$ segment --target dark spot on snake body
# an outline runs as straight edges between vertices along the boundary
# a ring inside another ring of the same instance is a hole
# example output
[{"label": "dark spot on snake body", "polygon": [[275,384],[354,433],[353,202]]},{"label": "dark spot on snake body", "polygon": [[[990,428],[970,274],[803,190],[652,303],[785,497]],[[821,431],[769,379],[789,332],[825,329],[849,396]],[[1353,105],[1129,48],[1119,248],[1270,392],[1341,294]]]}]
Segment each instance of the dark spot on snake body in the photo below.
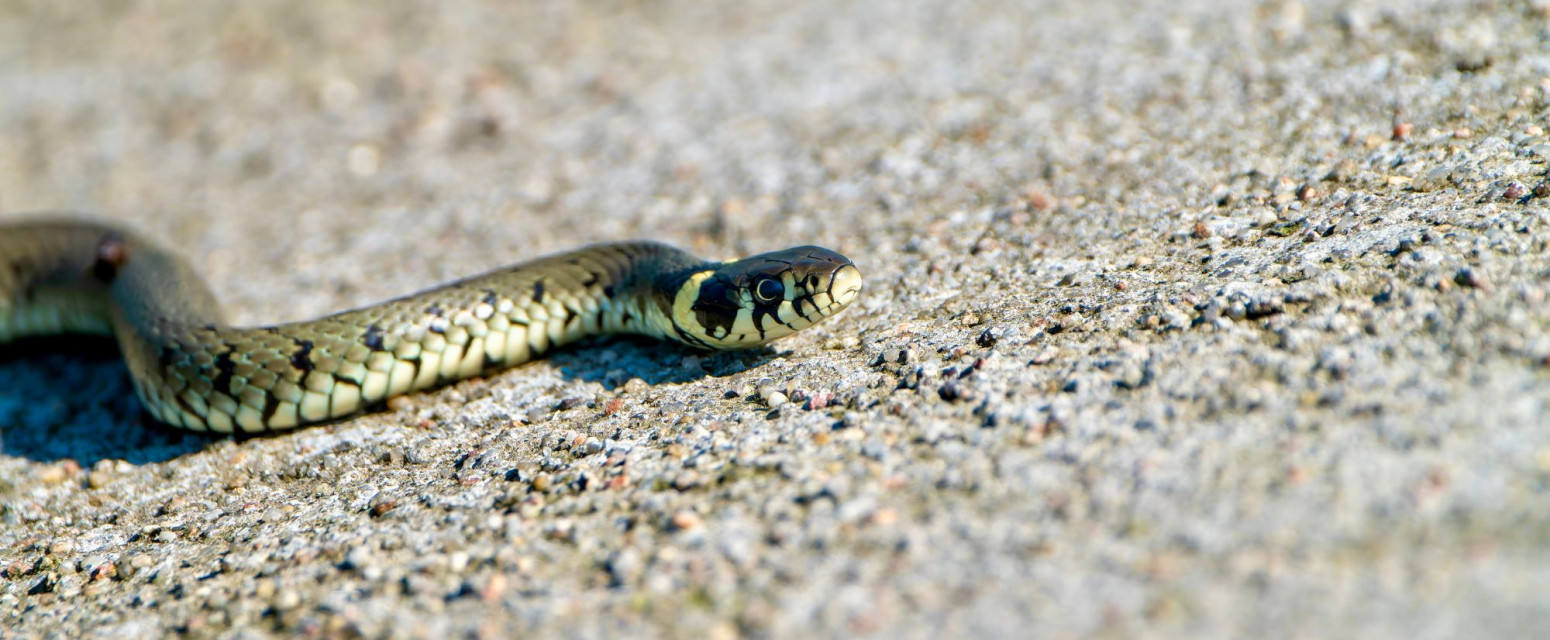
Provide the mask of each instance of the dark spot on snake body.
[{"label": "dark spot on snake body", "polygon": [[605,297],[609,298],[613,298],[615,294],[615,290],[612,285],[608,285],[603,288],[603,293]]},{"label": "dark spot on snake body", "polygon": [[363,344],[374,351],[386,351],[383,341],[385,333],[382,327],[374,323],[368,327],[362,339]]},{"label": "dark spot on snake body", "polygon": [[270,422],[277,411],[280,402],[273,392],[267,392],[263,394],[265,406],[262,411],[262,422],[267,425]]},{"label": "dark spot on snake body", "polygon": [[315,345],[312,341],[298,338],[294,340],[295,344],[299,347],[298,351],[292,355],[291,362],[292,366],[303,371],[310,371],[314,368],[314,364],[310,358],[310,354]]},{"label": "dark spot on snake body", "polygon": [[487,304],[493,307],[498,305],[500,298],[499,294],[493,290],[485,289],[484,292],[486,294],[482,301]]},{"label": "dark spot on snake body", "polygon": [[439,317],[443,316],[444,310],[438,303],[433,303],[424,309],[426,313]]},{"label": "dark spot on snake body", "polygon": [[543,280],[541,277],[540,279],[536,280],[533,286],[533,290],[532,301],[537,304],[542,304],[545,290]]},{"label": "dark spot on snake body", "polygon": [[595,272],[588,271],[588,278],[580,284],[584,287],[592,287],[600,281],[600,275]]},{"label": "dark spot on snake body", "polygon": [[120,269],[129,258],[129,249],[123,237],[116,233],[108,233],[99,242],[96,253],[96,258],[91,268],[91,273],[94,278],[105,284],[112,283]]},{"label": "dark spot on snake body", "polygon": [[232,360],[230,352],[222,352],[215,357],[214,368],[219,372],[212,381],[213,388],[232,397],[231,385],[234,375],[235,364]]}]

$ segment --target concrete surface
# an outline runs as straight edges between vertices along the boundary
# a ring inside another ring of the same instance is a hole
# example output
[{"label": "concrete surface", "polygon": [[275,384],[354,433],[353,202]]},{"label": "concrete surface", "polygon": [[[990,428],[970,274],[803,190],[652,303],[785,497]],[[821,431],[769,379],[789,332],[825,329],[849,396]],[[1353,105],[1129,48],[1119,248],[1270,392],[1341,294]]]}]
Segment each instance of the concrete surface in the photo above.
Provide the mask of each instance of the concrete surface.
[{"label": "concrete surface", "polygon": [[0,636],[647,637],[1528,637],[1550,617],[1549,193],[1550,5],[1543,1],[851,2],[21,2],[0,4],[0,217],[52,208],[94,212],[164,238],[206,271],[237,321],[309,318],[586,241],[661,238],[715,257],[815,242],[850,254],[869,278],[863,299],[839,318],[763,352],[702,357],[650,342],[616,340],[400,402],[386,412],[283,436],[236,441],[185,435],[145,422],[110,351],[29,347],[0,361]]}]

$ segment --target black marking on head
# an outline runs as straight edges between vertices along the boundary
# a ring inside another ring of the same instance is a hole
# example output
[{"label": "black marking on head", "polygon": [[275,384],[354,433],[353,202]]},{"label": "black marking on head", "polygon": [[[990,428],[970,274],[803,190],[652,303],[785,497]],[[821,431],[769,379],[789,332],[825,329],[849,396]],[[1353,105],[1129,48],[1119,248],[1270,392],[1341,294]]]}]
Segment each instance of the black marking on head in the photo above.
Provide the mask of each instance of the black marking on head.
[{"label": "black marking on head", "polygon": [[583,287],[592,287],[600,281],[601,277],[598,273],[589,270],[587,279],[581,283]]},{"label": "black marking on head", "polygon": [[603,289],[603,295],[608,298],[612,299],[615,295],[615,289],[613,285],[606,285]]},{"label": "black marking on head", "polygon": [[675,322],[673,324],[675,331],[680,337],[683,342],[692,346],[704,349],[711,349],[710,345],[698,337],[691,334],[681,327]]},{"label": "black marking on head", "polygon": [[482,300],[482,301],[487,304],[493,307],[497,306],[500,300],[500,296],[496,291],[489,289],[482,290],[486,294]]},{"label": "black marking on head", "polygon": [[730,335],[738,314],[742,307],[739,292],[742,287],[738,282],[722,273],[717,272],[701,281],[699,295],[691,306],[696,321],[708,335],[720,337]]},{"label": "black marking on head", "polygon": [[385,333],[382,327],[374,323],[368,327],[362,338],[363,344],[373,351],[386,351],[385,346],[383,341]]},{"label": "black marking on head", "polygon": [[175,360],[177,353],[178,352],[168,346],[164,345],[159,348],[157,357],[159,365],[163,368],[167,368],[171,366]]},{"label": "black marking on head", "polygon": [[231,358],[230,351],[218,354],[214,360],[213,367],[218,373],[212,380],[212,388],[229,396],[234,396],[231,390],[231,384],[234,378],[235,363]]},{"label": "black marking on head", "polygon": [[759,333],[762,340],[766,335],[766,331],[764,327],[764,322],[766,318],[772,318],[779,322],[778,318],[775,318],[773,313],[762,310],[757,310],[751,314],[752,322],[755,328]]},{"label": "black marking on head", "polygon": [[[812,302],[810,296],[805,296],[792,302],[792,306],[795,313],[801,318],[809,322],[809,324],[814,324],[823,317],[816,304]],[[812,306],[814,313],[820,317],[817,319],[810,317],[803,307]]]},{"label": "black marking on head", "polygon": [[310,354],[314,347],[313,341],[298,338],[293,341],[298,347],[298,351],[293,354],[291,358],[291,363],[293,367],[302,371],[308,372],[312,371],[315,365],[310,358]]},{"label": "black marking on head", "polygon": [[622,324],[628,325],[632,322],[634,318],[634,314],[630,310],[626,309],[622,314],[621,318]]},{"label": "black marking on head", "polygon": [[542,304],[545,292],[544,282],[541,277],[534,282],[533,288],[532,301],[538,304]]},{"label": "black marking on head", "polygon": [[438,303],[433,303],[426,307],[424,311],[429,314],[438,317],[442,317],[444,310]]}]

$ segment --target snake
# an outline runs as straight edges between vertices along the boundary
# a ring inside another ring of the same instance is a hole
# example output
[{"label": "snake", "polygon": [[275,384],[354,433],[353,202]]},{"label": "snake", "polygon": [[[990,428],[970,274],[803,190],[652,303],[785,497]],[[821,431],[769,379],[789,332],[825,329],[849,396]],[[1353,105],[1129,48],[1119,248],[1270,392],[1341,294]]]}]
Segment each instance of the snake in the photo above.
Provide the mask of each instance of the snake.
[{"label": "snake", "polygon": [[77,215],[51,214],[0,222],[0,344],[28,338],[84,334],[110,335],[116,340],[137,395],[148,414],[166,425],[197,431],[259,434],[333,421],[384,406],[388,399],[530,362],[577,341],[620,334],[652,336],[702,351],[751,349],[802,330],[841,311],[860,295],[863,278],[851,259],[818,246],[802,246],[725,261],[708,261],[654,240],[594,244],[449,282],[420,292],[307,321],[245,327],[227,325],[213,290],[189,263],[122,225]]}]

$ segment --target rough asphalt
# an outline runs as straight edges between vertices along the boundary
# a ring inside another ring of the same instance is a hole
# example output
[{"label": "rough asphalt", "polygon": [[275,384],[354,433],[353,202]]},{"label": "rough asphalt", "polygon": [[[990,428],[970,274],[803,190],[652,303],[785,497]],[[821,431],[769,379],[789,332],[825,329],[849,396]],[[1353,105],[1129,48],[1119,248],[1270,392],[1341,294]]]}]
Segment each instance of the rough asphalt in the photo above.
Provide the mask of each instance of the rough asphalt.
[{"label": "rough asphalt", "polygon": [[1550,4],[1543,0],[1079,2],[299,2],[17,2],[0,6],[0,217],[45,210],[87,211],[132,225],[179,248],[208,275],[235,320],[255,323],[312,317],[590,241],[653,237],[718,257],[813,243],[848,253],[868,276],[864,298],[838,318],[761,352],[703,356],[647,341],[613,340],[395,403],[385,412],[274,437],[233,440],[178,433],[142,419],[124,371],[104,345],[38,344],[0,355],[0,637],[854,637],[1529,637],[1550,617],[1550,45]]}]

